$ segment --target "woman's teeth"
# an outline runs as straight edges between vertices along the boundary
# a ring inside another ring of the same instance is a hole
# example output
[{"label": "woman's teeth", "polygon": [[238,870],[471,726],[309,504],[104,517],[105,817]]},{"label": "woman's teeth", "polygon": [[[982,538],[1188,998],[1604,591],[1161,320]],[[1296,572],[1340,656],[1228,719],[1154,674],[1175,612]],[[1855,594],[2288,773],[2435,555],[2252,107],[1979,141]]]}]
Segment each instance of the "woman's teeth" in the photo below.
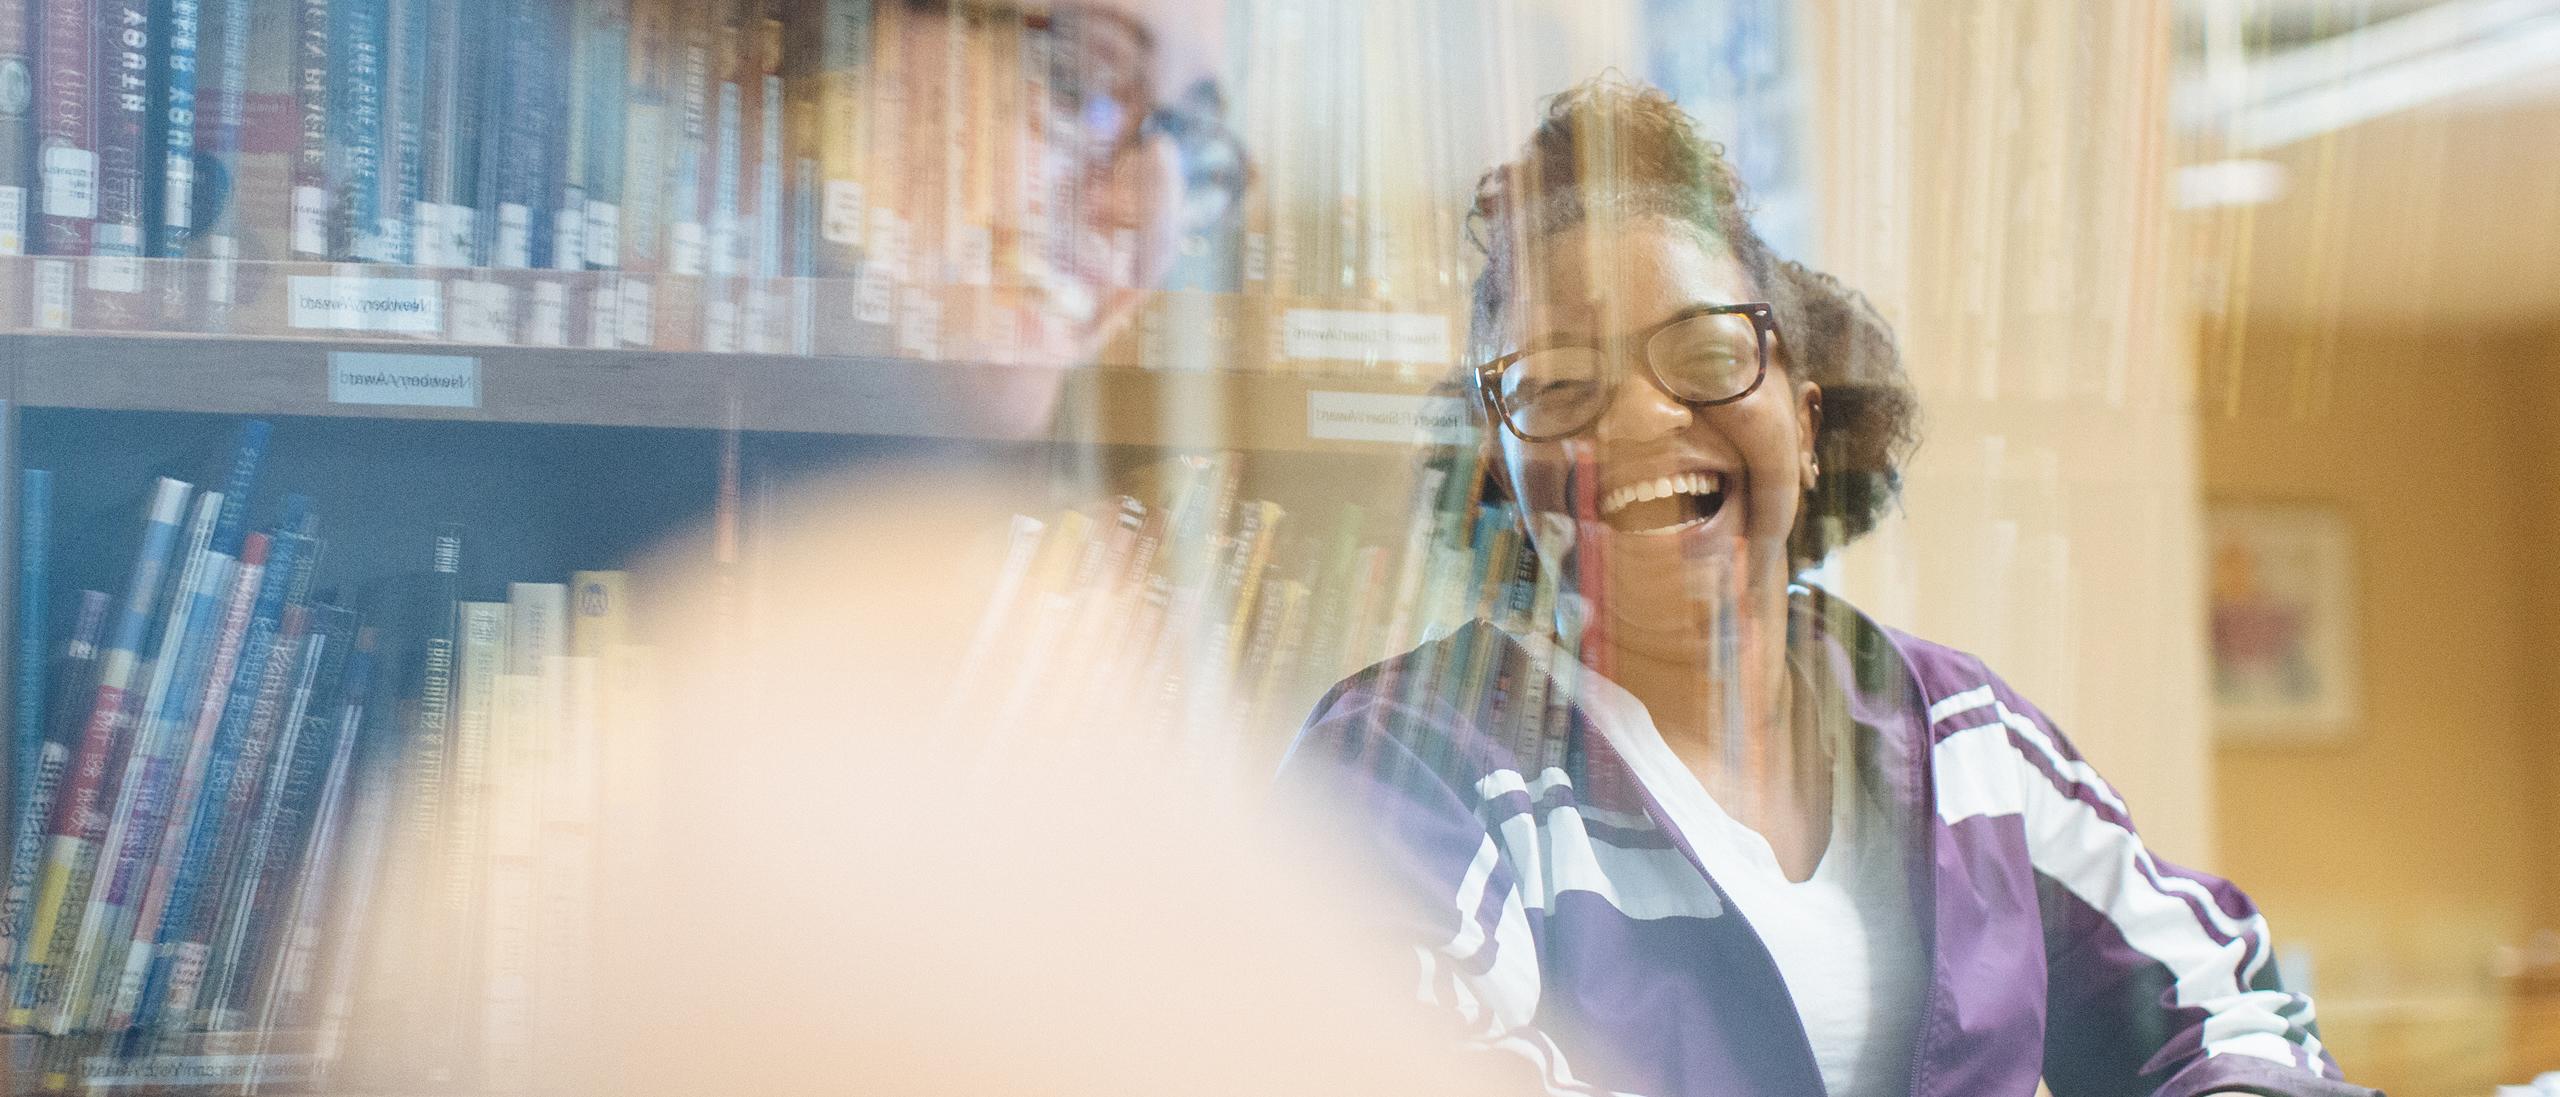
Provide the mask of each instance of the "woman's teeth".
[{"label": "woman's teeth", "polygon": [[1711,471],[1673,474],[1615,488],[1602,497],[1599,516],[1615,529],[1630,533],[1657,532],[1704,522],[1719,513],[1724,497],[1723,475]]},{"label": "woman's teeth", "polygon": [[1663,476],[1613,489],[1600,500],[1601,517],[1611,517],[1631,504],[1662,499],[1677,495],[1704,496],[1721,495],[1723,488],[1722,474],[1706,472],[1687,472]]}]

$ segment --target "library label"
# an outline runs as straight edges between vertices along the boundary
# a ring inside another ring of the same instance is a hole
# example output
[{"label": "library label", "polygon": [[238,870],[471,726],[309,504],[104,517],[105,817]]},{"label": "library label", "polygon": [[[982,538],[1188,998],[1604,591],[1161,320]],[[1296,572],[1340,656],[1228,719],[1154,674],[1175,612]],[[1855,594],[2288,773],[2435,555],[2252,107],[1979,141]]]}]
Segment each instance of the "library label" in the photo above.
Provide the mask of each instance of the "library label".
[{"label": "library label", "polygon": [[480,358],[469,356],[409,353],[339,351],[329,353],[329,399],[334,403],[346,404],[476,408],[480,403]]},{"label": "library label", "polygon": [[339,275],[295,275],[288,278],[289,322],[293,328],[431,335],[442,333],[444,317],[442,286],[433,279],[391,278]]},{"label": "library label", "polygon": [[1282,352],[1286,358],[1297,360],[1339,360],[1444,365],[1452,358],[1448,318],[1437,314],[1315,309],[1288,309],[1282,320]]},{"label": "library label", "polygon": [[1465,444],[1475,438],[1463,399],[1455,397],[1315,390],[1308,393],[1308,438],[1319,440],[1374,442],[1401,444]]}]

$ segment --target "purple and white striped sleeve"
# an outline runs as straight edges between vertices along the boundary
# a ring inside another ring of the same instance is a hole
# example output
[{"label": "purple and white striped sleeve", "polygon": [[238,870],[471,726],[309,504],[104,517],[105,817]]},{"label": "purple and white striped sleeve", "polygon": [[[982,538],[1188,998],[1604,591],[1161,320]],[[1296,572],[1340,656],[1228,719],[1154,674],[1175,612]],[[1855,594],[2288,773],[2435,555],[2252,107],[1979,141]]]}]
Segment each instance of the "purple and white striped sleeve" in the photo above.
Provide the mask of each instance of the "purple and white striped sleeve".
[{"label": "purple and white striped sleeve", "polygon": [[1425,754],[1451,765],[1453,715],[1406,706],[1355,679],[1326,700],[1297,741],[1279,773],[1280,793],[1294,809],[1313,812],[1355,863],[1379,876],[1387,901],[1380,913],[1388,938],[1405,951],[1397,962],[1411,965],[1417,996],[1455,1020],[1464,1046],[1519,1058],[1547,1093],[1608,1097],[1607,1091],[1578,1078],[1561,1050],[1534,1022],[1541,990],[1536,941],[1511,859],[1470,800],[1473,791],[1426,760]]},{"label": "purple and white striped sleeve", "polygon": [[2368,1097],[2376,1092],[2346,1083],[2318,1037],[2311,999],[2284,989],[2273,962],[2267,922],[2232,882],[2157,859],[2143,843],[2121,798],[2040,712],[1995,680],[1932,705],[1943,817],[1949,822],[2003,800],[2021,815],[2038,888],[2048,959],[2046,1078],[2057,1097],[2125,1094],[2189,1097],[2226,1092],[2309,1097]]}]

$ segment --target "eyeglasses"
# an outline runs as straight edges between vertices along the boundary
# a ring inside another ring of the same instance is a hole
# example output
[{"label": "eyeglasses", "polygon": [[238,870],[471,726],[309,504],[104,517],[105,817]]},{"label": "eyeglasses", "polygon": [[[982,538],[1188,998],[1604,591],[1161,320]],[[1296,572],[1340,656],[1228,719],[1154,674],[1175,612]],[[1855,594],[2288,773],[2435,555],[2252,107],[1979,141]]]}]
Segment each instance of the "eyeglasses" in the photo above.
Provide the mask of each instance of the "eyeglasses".
[{"label": "eyeglasses", "polygon": [[1632,356],[1657,388],[1690,407],[1710,407],[1739,401],[1754,392],[1766,375],[1769,340],[1777,331],[1771,306],[1763,302],[1689,308],[1662,322],[1603,343],[1554,342],[1501,356],[1477,368],[1478,389],[1488,408],[1516,437],[1533,442],[1555,441],[1590,428],[1612,402],[1622,373],[1615,364]]}]

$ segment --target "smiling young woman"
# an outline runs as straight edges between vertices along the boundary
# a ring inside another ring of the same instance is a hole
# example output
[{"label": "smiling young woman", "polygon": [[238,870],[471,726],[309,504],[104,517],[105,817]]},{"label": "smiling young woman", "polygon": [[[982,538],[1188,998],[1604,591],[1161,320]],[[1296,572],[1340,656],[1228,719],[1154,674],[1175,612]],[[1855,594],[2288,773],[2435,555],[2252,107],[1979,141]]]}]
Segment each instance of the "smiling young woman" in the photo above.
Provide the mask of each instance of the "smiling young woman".
[{"label": "smiling young woman", "polygon": [[[1521,157],[1485,177],[1473,222],[1487,263],[1476,288],[1473,377],[1503,493],[1559,597],[1551,633],[1514,637],[1481,622],[1344,681],[1321,704],[1284,767],[1283,785],[1410,900],[1392,908],[1427,997],[1456,1011],[1477,1045],[1523,1054],[1555,1092],[2026,1096],[2042,1081],[2057,1094],[2352,1094],[2318,1040],[2309,1001],[2278,984],[2263,918],[2230,883],[2155,859],[2136,836],[2123,803],[2043,715],[1971,656],[1889,629],[1794,576],[1876,522],[1916,436],[1916,405],[1887,329],[1861,297],[1778,256],[1752,231],[1732,169],[1659,91],[1600,81],[1558,96]],[[1453,644],[1490,652],[1498,700],[1484,704],[1444,687]],[[1559,700],[1555,719],[1505,711]]]}]

